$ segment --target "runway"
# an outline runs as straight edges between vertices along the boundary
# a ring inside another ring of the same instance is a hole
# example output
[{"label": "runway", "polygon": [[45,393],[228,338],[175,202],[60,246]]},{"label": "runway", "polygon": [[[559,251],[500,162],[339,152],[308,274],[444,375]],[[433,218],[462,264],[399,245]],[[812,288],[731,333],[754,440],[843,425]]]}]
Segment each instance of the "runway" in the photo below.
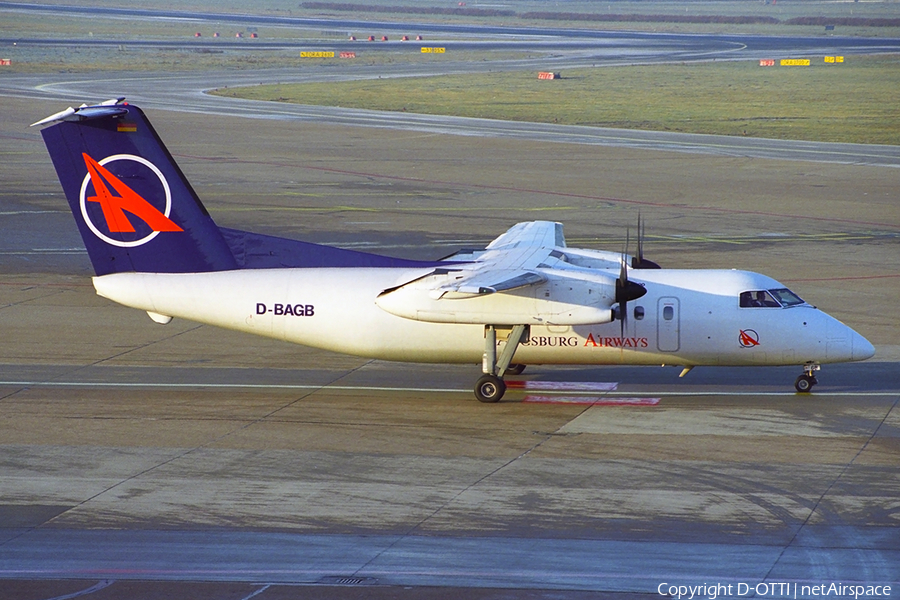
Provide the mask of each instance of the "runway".
[{"label": "runway", "polygon": [[[8,142],[0,162],[0,569],[0,589],[16,598],[248,598],[534,598],[659,597],[667,585],[746,584],[757,597],[776,595],[757,584],[789,583],[792,597],[817,597],[802,587],[837,582],[900,587],[899,352],[894,302],[900,290],[895,264],[900,176],[892,148],[814,146],[798,151],[762,142],[759,156],[742,147],[725,151],[706,139],[671,138],[671,152],[653,138],[616,141],[620,133],[533,127],[518,130],[505,124],[328,111],[210,99],[199,90],[221,74],[181,74],[151,78],[14,76],[0,81],[5,96],[0,138]],[[816,393],[803,398],[790,391],[796,368],[696,369],[680,380],[678,368],[530,367],[522,378],[536,387],[512,390],[498,406],[480,405],[469,391],[479,366],[405,365],[341,356],[177,321],[165,326],[94,295],[89,265],[38,134],[24,126],[62,108],[58,102],[111,91],[118,84],[148,108],[155,125],[219,225],[413,257],[436,258],[457,247],[482,245],[515,221],[537,218],[562,221],[572,244],[616,250],[640,206],[649,220],[648,255],[667,266],[749,268],[769,273],[871,339],[878,352],[871,362],[824,366]],[[528,394],[583,402],[528,403]],[[656,403],[608,404],[626,398]]]}]

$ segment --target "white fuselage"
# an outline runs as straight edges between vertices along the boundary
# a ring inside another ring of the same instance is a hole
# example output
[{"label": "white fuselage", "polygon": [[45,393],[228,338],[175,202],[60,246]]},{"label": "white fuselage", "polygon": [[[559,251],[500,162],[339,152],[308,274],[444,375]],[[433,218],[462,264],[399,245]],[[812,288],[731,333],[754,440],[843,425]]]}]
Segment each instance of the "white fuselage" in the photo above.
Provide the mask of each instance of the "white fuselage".
[{"label": "white fuselage", "polygon": [[[93,278],[98,294],[133,308],[342,353],[387,360],[434,363],[480,363],[485,350],[484,325],[424,322],[390,314],[375,304],[379,293],[428,273],[428,269],[388,268],[306,268],[222,271],[205,273],[120,273]],[[785,365],[861,360],[873,354],[872,346],[858,333],[808,304],[774,308],[740,308],[738,298],[741,291],[784,287],[773,279],[755,273],[723,270],[632,270],[629,278],[647,288],[644,296],[628,303],[625,328],[619,320],[597,325],[531,325],[529,335],[518,348],[512,362],[527,364]],[[538,286],[532,292],[536,298],[547,291]],[[443,302],[468,302],[464,299]]]}]

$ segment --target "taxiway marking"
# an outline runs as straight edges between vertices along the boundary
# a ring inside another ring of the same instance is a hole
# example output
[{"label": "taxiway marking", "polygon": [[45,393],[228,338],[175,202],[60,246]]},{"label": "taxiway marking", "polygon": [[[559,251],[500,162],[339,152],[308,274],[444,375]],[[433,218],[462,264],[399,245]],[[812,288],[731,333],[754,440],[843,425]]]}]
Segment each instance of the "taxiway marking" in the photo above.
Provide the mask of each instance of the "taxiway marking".
[{"label": "taxiway marking", "polygon": [[[293,390],[328,390],[374,392],[472,393],[470,388],[429,388],[378,386],[318,385],[294,384],[188,383],[117,382],[33,381],[0,381],[0,386],[33,387],[122,388],[182,389],[196,388],[222,389],[270,389]],[[653,394],[660,397],[729,396],[735,397],[754,396],[775,396],[794,397],[802,395],[792,391],[775,392],[771,391],[737,391],[723,389],[698,391],[653,390]],[[885,391],[850,391],[832,392],[824,391],[812,393],[808,397],[894,397],[900,395],[900,390],[887,390]],[[607,397],[635,397],[636,391],[604,392]],[[586,395],[597,394],[596,390],[592,391],[562,390],[568,395]],[[529,389],[544,391],[551,394],[560,391],[538,387]]]},{"label": "taxiway marking", "polygon": [[112,580],[103,580],[92,586],[83,590],[65,595],[53,597],[47,600],[70,600],[85,595],[91,594],[110,586],[116,581]]},{"label": "taxiway marking", "polygon": [[249,600],[254,597],[266,591],[272,584],[267,584],[250,593],[241,600]]}]

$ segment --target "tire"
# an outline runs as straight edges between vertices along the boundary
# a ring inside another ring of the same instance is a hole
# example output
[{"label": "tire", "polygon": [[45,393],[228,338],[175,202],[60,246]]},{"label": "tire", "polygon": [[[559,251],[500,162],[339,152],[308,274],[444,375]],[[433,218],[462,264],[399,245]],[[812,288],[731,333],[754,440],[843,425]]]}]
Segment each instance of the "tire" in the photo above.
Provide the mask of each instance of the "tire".
[{"label": "tire", "polygon": [[520,375],[525,369],[527,365],[521,364],[511,364],[507,369],[507,373],[514,375]]},{"label": "tire", "polygon": [[475,395],[478,400],[484,403],[496,403],[502,398],[506,390],[506,384],[502,379],[493,375],[485,375],[477,380],[475,387]]},{"label": "tire", "polygon": [[805,375],[800,375],[795,382],[795,389],[800,393],[809,393],[816,382],[815,378]]}]

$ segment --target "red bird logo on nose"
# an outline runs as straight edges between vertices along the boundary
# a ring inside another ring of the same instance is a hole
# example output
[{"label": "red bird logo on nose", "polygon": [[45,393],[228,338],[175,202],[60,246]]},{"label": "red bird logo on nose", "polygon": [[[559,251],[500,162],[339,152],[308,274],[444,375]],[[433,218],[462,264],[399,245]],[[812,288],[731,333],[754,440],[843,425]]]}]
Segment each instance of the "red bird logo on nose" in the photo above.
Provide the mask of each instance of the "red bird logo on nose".
[{"label": "red bird logo on nose", "polygon": [[741,330],[739,337],[740,345],[743,347],[754,347],[759,345],[759,337],[757,332],[751,329],[746,330]]}]

